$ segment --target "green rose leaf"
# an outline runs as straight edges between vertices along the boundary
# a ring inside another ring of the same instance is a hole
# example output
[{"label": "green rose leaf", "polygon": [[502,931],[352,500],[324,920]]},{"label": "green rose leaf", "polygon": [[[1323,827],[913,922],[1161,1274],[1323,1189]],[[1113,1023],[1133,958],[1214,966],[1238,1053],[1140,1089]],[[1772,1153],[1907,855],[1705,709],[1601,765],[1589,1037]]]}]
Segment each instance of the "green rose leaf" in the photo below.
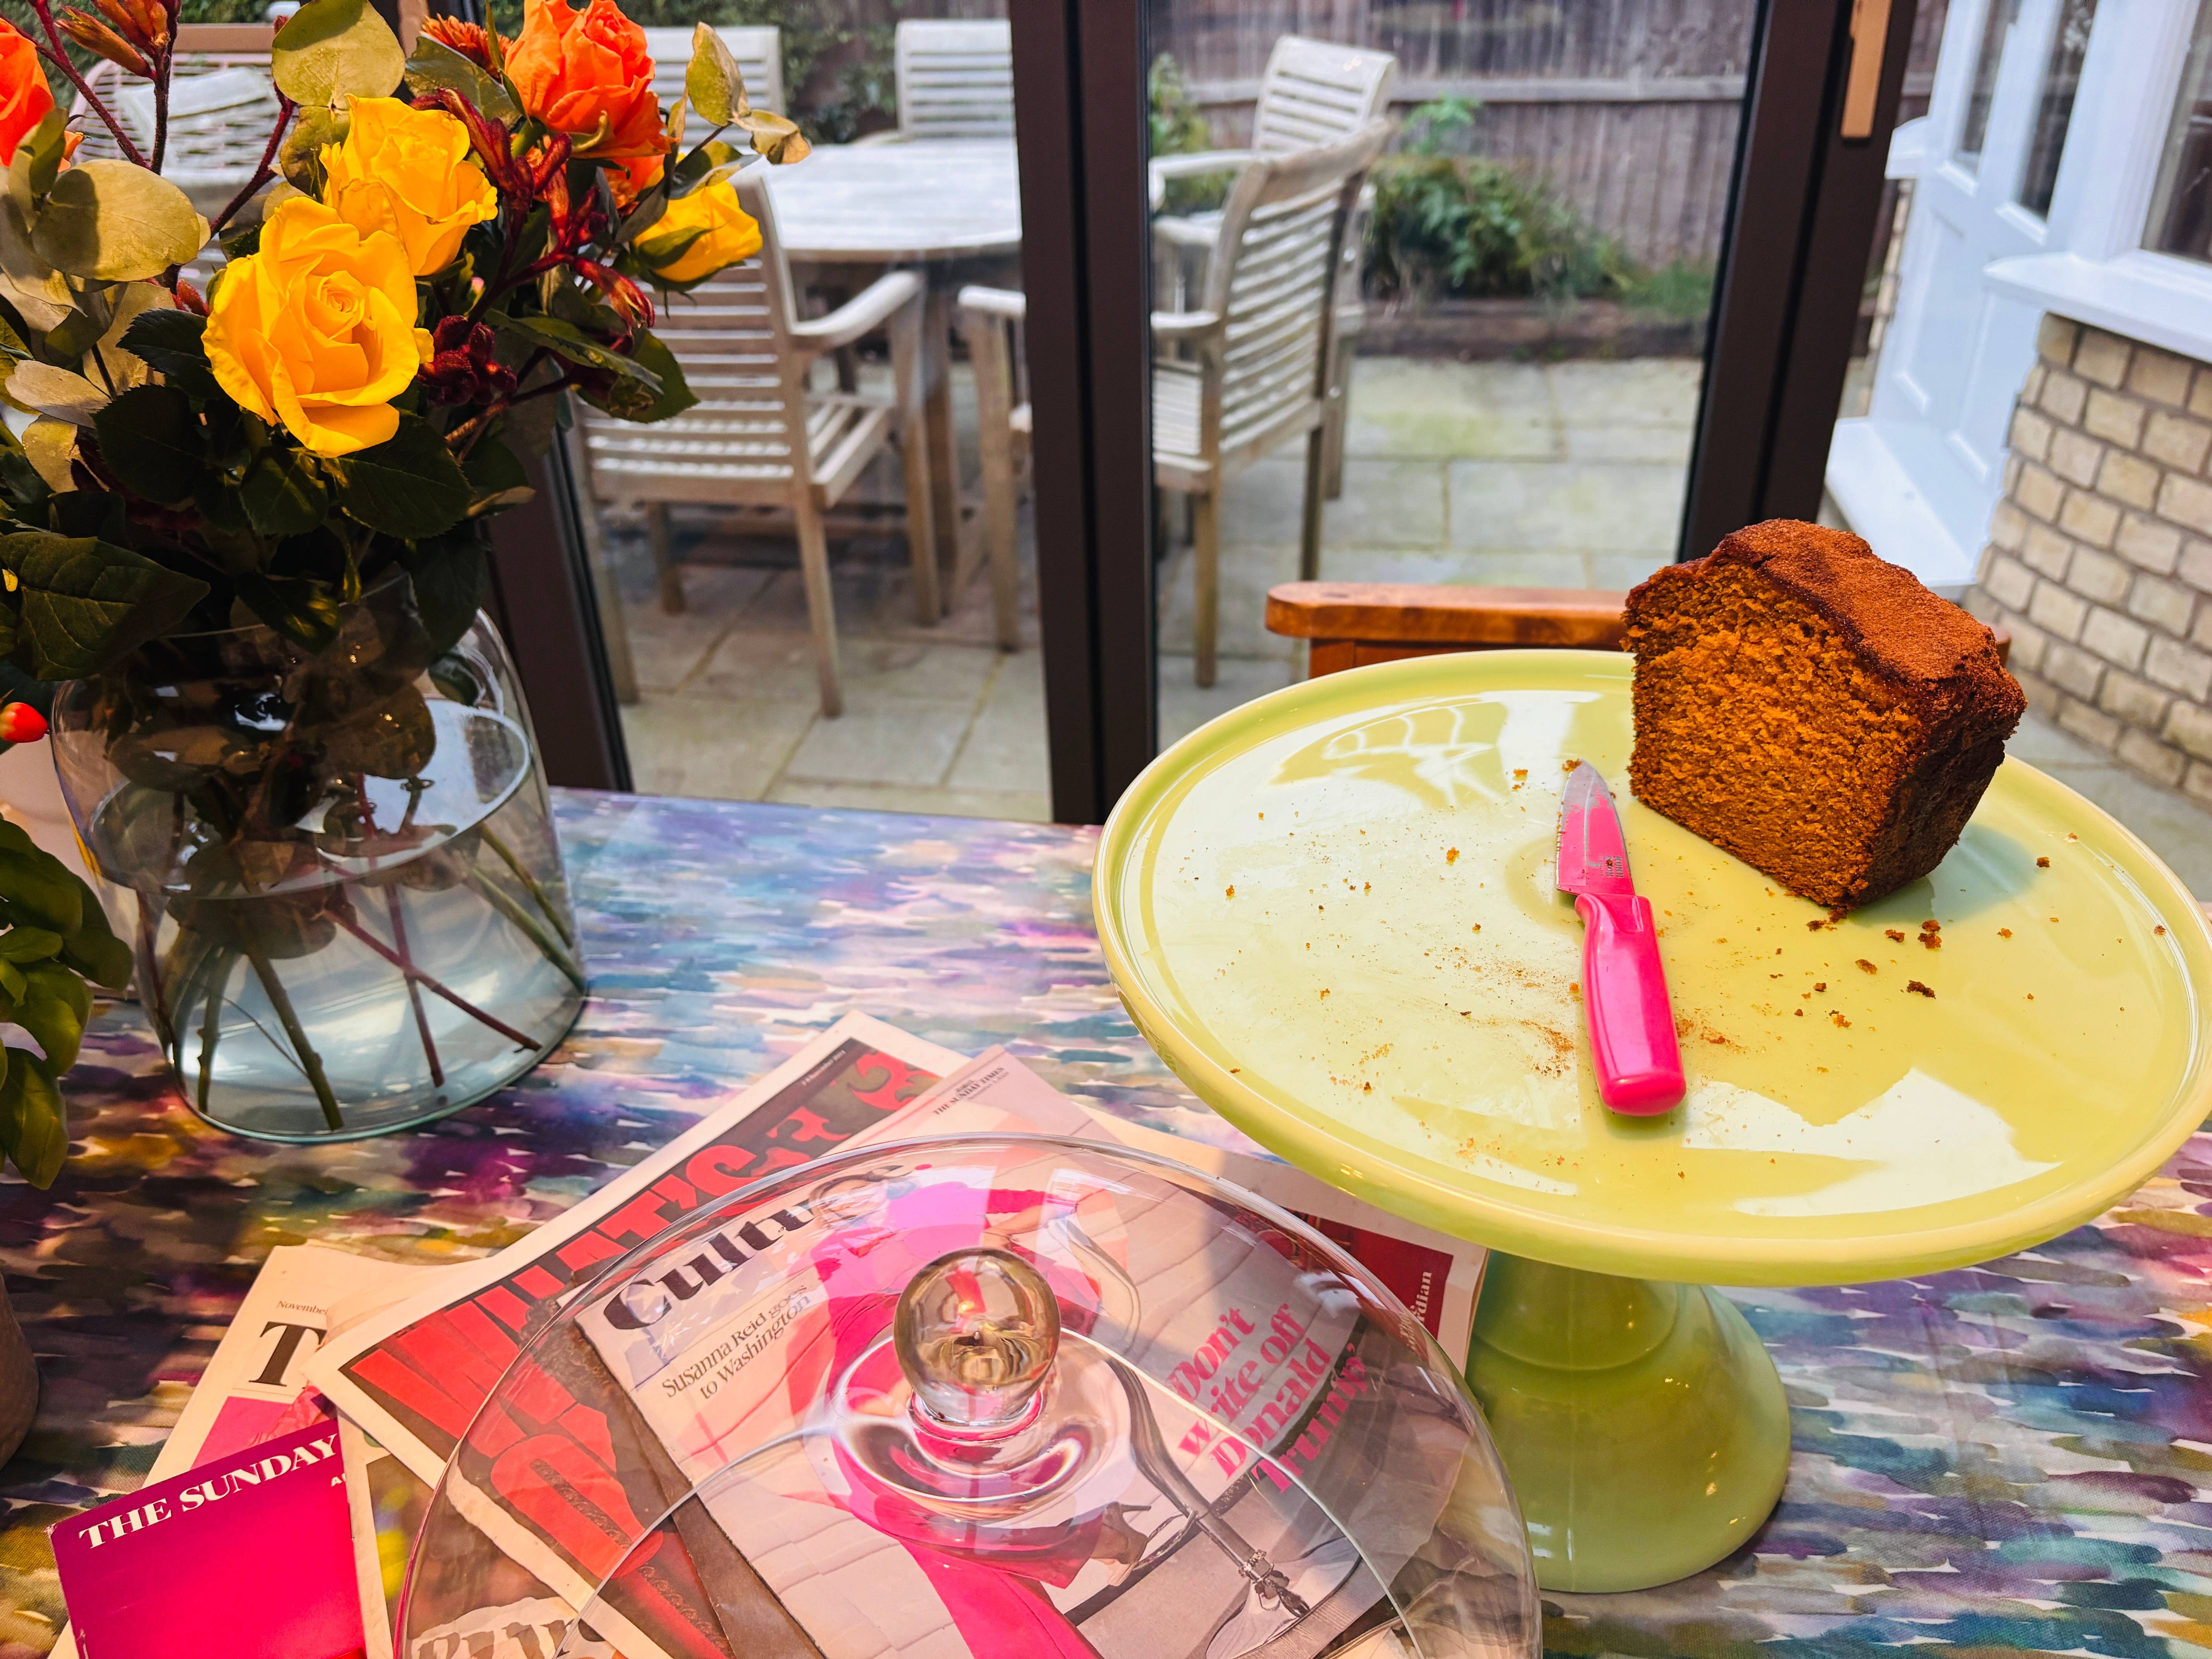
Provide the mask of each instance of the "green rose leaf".
[{"label": "green rose leaf", "polygon": [[338,503],[357,521],[392,537],[410,540],[441,533],[460,520],[469,507],[472,493],[468,480],[441,436],[421,416],[402,414],[396,435],[387,442],[358,453],[336,464],[341,483]]},{"label": "green rose leaf", "polygon": [[206,399],[218,394],[203,343],[206,319],[179,309],[144,310],[133,319],[121,338],[122,349],[140,359],[172,385]]},{"label": "green rose leaf", "polygon": [[270,52],[272,71],[277,89],[304,107],[331,107],[347,96],[386,97],[398,87],[407,67],[406,57],[392,31],[363,0],[309,0],[280,30]]},{"label": "green rose leaf", "polygon": [[470,512],[471,516],[520,504],[536,495],[527,469],[500,438],[488,435],[478,440],[462,465],[475,496]]},{"label": "green rose leaf", "polygon": [[0,908],[14,926],[41,928],[67,939],[85,926],[87,910],[99,910],[84,881],[35,844],[29,834],[15,823],[0,821]]},{"label": "green rose leaf", "polygon": [[182,622],[208,590],[205,584],[102,539],[33,531],[0,536],[0,565],[17,577],[20,617],[16,654],[34,678],[46,680],[83,678],[101,672],[136,648]]},{"label": "green rose leaf", "polygon": [[421,692],[411,682],[397,687],[387,697],[325,726],[321,732],[328,764],[339,772],[357,772],[394,780],[414,778],[429,761],[436,747],[436,728]]},{"label": "green rose leaf", "polygon": [[489,590],[489,567],[479,525],[471,520],[441,536],[417,542],[403,549],[398,557],[410,574],[419,615],[431,641],[434,657],[442,657],[453,647],[476,618]]},{"label": "green rose leaf", "polygon": [[699,401],[686,383],[679,364],[666,345],[652,333],[641,331],[634,337],[632,350],[638,362],[652,372],[659,384],[658,393],[649,398],[639,398],[637,383],[618,380],[609,388],[605,399],[593,399],[596,405],[623,419],[639,423],[650,423],[669,418],[694,406]]},{"label": "green rose leaf", "polygon": [[64,944],[63,935],[52,930],[29,926],[18,926],[0,935],[0,957],[20,966],[52,957],[58,954]]},{"label": "green rose leaf", "polygon": [[131,950],[114,935],[98,900],[86,883],[64,869],[82,890],[82,921],[77,930],[64,936],[59,958],[62,963],[96,984],[119,990],[130,981],[134,964]]},{"label": "green rose leaf", "polygon": [[440,89],[455,90],[489,119],[503,123],[518,119],[521,112],[504,82],[460,53],[426,33],[419,36],[412,54],[406,60],[404,70],[408,88],[418,96]]},{"label": "green rose leaf", "polygon": [[495,329],[512,331],[532,345],[544,347],[574,362],[639,381],[654,392],[659,391],[659,378],[641,364],[587,336],[574,324],[546,316],[512,317],[495,312],[487,319]]},{"label": "green rose leaf", "polygon": [[49,961],[27,967],[23,974],[27,989],[18,997],[14,1020],[37,1041],[58,1077],[74,1066],[93,1001],[90,990],[76,973]]},{"label": "green rose leaf", "polygon": [[147,500],[167,506],[188,501],[203,475],[205,459],[200,426],[187,393],[175,386],[147,385],[126,391],[99,410],[93,422],[101,456],[125,488]]},{"label": "green rose leaf", "polygon": [[[33,227],[33,249],[50,264],[73,276],[112,282],[143,280],[193,258],[208,240],[209,226],[179,186],[143,168],[120,160],[97,159],[79,165],[58,177]],[[315,0],[316,4],[344,3],[346,0]]]},{"label": "green rose leaf", "polygon": [[749,109],[741,70],[731,51],[713,27],[702,21],[695,27],[692,55],[685,74],[684,93],[690,106],[714,127],[725,127]]},{"label": "green rose leaf", "polygon": [[64,1106],[50,1064],[25,1050],[10,1048],[5,1051],[6,1076],[0,1083],[0,1146],[27,1182],[40,1188],[48,1188],[58,1176],[68,1151],[69,1139]]},{"label": "green rose leaf", "polygon": [[277,633],[318,653],[328,647],[337,636],[341,609],[338,592],[331,584],[301,577],[271,577],[251,572],[237,578],[238,596],[259,620]]},{"label": "green rose leaf", "polygon": [[303,533],[322,522],[328,505],[328,492],[315,465],[304,451],[273,445],[264,450],[246,472],[239,493],[242,507],[253,529],[263,536],[277,538]]}]

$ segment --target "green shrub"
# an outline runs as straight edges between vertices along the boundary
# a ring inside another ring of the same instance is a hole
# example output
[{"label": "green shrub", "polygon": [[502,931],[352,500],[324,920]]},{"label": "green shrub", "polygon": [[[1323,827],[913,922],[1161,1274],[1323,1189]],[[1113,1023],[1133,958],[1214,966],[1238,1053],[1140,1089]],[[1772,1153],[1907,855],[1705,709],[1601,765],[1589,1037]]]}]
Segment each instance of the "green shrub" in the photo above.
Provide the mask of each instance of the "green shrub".
[{"label": "green shrub", "polygon": [[[1213,148],[1211,125],[1191,97],[1182,66],[1170,53],[1158,54],[1147,74],[1149,154],[1154,157],[1200,153]],[[1218,210],[1225,199],[1233,173],[1168,180],[1161,211],[1175,216]]]},{"label": "green shrub", "polygon": [[1364,269],[1370,291],[1384,298],[1486,297],[1584,298],[1617,295],[1644,275],[1631,259],[1544,187],[1507,164],[1451,152],[1447,145],[1471,125],[1478,106],[1462,98],[1420,105],[1407,120],[1404,150],[1382,159],[1371,174],[1376,197],[1364,251]]}]

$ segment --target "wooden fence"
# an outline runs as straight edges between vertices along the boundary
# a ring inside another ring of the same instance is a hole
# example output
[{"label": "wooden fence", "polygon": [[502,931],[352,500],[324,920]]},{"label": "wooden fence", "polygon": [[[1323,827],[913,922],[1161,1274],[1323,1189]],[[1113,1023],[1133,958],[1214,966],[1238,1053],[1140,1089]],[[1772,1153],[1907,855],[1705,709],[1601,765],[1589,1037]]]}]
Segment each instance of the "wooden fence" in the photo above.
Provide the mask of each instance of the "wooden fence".
[{"label": "wooden fence", "polygon": [[[1469,98],[1482,106],[1466,137],[1472,152],[1515,164],[1541,178],[1587,221],[1646,264],[1711,261],[1718,252],[1740,123],[1754,6],[1752,0],[1153,0],[1152,48],[1175,56],[1221,144],[1243,141],[1267,53],[1279,35],[1291,32],[1392,52],[1400,58],[1399,109],[1445,95]],[[1930,0],[1918,9],[1907,82],[1907,116],[1923,111],[1946,0]]]}]

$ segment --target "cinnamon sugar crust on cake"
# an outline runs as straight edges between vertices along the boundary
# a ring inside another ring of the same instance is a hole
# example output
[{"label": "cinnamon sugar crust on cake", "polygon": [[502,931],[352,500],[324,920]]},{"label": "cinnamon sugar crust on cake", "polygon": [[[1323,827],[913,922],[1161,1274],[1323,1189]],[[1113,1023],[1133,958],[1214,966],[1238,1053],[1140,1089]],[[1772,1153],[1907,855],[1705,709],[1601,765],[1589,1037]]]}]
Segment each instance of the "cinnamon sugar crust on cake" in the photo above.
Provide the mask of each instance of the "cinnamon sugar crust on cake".
[{"label": "cinnamon sugar crust on cake", "polygon": [[1637,798],[1807,898],[1839,911],[1869,902],[1929,872],[1955,843],[1996,769],[2026,704],[2021,690],[2000,662],[1990,629],[1846,532],[1802,522],[1773,520],[1730,534],[1707,558],[1662,568],[1629,595],[1625,647],[1636,656],[1631,787]]}]

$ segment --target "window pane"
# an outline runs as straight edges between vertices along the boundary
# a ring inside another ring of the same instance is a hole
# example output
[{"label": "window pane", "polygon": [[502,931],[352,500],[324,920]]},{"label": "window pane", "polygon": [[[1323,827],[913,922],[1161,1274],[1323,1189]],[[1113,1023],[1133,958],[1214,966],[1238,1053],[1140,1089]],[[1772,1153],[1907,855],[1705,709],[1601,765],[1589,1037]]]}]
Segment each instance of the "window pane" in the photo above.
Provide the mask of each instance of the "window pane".
[{"label": "window pane", "polygon": [[1977,169],[1986,136],[1992,103],[2005,45],[2017,16],[2019,0],[1990,0],[1976,64],[1965,120],[1954,153],[1957,160],[1970,171]]},{"label": "window pane", "polygon": [[2047,216],[2071,117],[2078,83],[2095,14],[2095,0],[2062,0],[2042,82],[2033,135],[2018,199],[2021,206],[2040,216]]},{"label": "window pane", "polygon": [[2148,225],[2145,245],[2154,250],[2203,260],[2212,259],[2212,5],[2200,5]]}]

